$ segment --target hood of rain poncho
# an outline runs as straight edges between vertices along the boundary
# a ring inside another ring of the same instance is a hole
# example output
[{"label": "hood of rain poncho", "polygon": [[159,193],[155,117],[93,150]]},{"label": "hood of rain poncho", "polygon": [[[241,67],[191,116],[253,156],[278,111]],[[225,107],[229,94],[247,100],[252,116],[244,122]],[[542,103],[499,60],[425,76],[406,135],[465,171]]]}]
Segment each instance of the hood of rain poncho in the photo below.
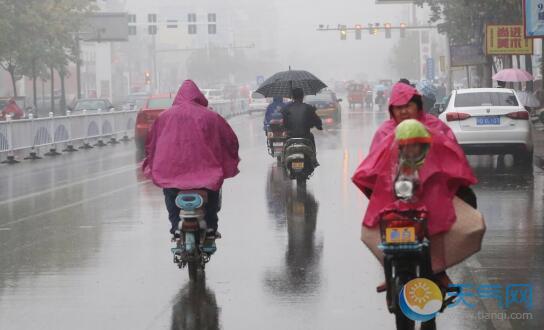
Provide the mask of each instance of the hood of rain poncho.
[{"label": "hood of rain poncho", "polygon": [[154,123],[148,136],[146,146],[147,157],[143,164],[144,174],[158,186],[164,188],[193,189],[205,188],[216,191],[220,189],[225,179],[235,176],[238,172],[239,157],[238,152],[239,146],[237,137],[224,118],[207,108],[208,102],[194,82],[187,79],[180,88],[171,108],[163,112]]},{"label": "hood of rain poncho", "polygon": [[[420,187],[418,195],[421,204],[425,205],[429,212],[429,231],[431,235],[447,231],[451,228],[456,219],[453,203],[453,198],[460,187],[474,185],[477,181],[463,152],[457,143],[441,133],[426,127],[432,138],[431,144],[423,165],[419,169],[419,177]],[[379,215],[386,209],[395,203],[396,199],[393,189],[394,182],[398,167],[399,151],[399,145],[393,132],[382,140],[359,166],[352,179],[355,185],[371,198],[363,222],[364,226],[371,227],[377,226],[379,222]]]}]

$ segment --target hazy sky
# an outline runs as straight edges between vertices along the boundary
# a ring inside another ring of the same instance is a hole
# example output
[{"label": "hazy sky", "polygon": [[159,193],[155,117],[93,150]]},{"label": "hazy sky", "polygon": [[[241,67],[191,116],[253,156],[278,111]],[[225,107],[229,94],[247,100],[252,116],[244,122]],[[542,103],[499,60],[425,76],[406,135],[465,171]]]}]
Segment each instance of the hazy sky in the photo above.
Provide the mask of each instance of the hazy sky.
[{"label": "hazy sky", "polygon": [[[376,5],[374,0],[339,0],[335,1],[319,0],[276,0],[279,10],[279,21],[283,23],[278,28],[280,35],[280,48],[284,50],[282,58],[284,64],[299,68],[304,68],[314,72],[324,79],[336,78],[340,79],[351,78],[360,74],[365,74],[374,79],[381,78],[396,78],[397,73],[391,70],[389,62],[391,49],[399,39],[398,31],[393,31],[392,39],[386,39],[382,32],[377,36],[371,36],[365,31],[361,40],[354,40],[354,34],[348,35],[348,40],[340,41],[339,32],[316,32],[318,24],[329,24],[333,26],[340,24],[351,26],[358,24],[365,26],[369,23],[384,23],[388,22],[397,25],[411,16],[411,5]],[[419,8],[419,18],[424,19],[425,13]]]},{"label": "hazy sky", "polygon": [[[362,40],[355,40],[354,33],[348,34],[348,40],[341,41],[339,31],[320,32],[316,30],[319,24],[329,25],[334,27],[341,23],[351,27],[357,24],[379,23],[383,24],[387,22],[397,25],[410,19],[413,5],[376,5],[374,0],[198,0],[158,0],[154,3],[147,0],[126,0],[126,5],[134,10],[147,11],[158,4],[172,8],[179,6],[181,12],[190,8],[211,12],[215,6],[220,7],[237,8],[237,13],[247,10],[249,18],[256,19],[256,24],[261,24],[265,32],[269,31],[274,37],[270,39],[270,44],[275,44],[279,62],[277,70],[287,69],[290,65],[295,69],[305,69],[313,72],[325,80],[336,79],[340,80],[367,77],[371,79],[398,79],[398,74],[390,68],[391,48],[399,41],[399,32],[394,30],[392,39],[386,39],[383,32],[376,36],[371,36],[364,30]],[[247,52],[250,56],[264,56],[262,51],[270,47],[265,39],[257,42],[257,49]],[[420,21],[426,21],[425,10],[417,9]],[[276,11],[269,10],[271,4],[276,6]],[[232,27],[241,31],[246,27]],[[255,74],[269,75],[268,71]]]}]

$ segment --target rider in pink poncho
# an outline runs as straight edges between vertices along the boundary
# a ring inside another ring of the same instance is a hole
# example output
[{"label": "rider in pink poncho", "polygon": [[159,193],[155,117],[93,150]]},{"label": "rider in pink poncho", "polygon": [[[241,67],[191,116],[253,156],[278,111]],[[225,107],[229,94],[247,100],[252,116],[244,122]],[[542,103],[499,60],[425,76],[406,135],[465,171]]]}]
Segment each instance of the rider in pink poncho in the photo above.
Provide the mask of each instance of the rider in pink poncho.
[{"label": "rider in pink poncho", "polygon": [[210,236],[216,235],[218,219],[217,215],[220,203],[220,190],[225,179],[238,175],[238,164],[240,160],[238,154],[239,144],[235,133],[224,118],[207,108],[208,101],[193,81],[187,79],[180,88],[171,108],[163,112],[153,124],[146,143],[146,151],[147,157],[143,164],[143,171],[155,184],[163,189],[167,209],[172,227],[170,231],[173,235],[180,221],[180,210],[174,202],[179,190],[204,189],[208,191],[208,202],[206,206],[206,219]]},{"label": "rider in pink poncho", "polygon": [[[369,155],[359,166],[352,179],[354,183],[370,200],[363,222],[363,229],[377,226],[379,222],[379,215],[394,199],[393,186],[392,167],[397,159],[395,144],[395,130],[398,124],[407,119],[415,119],[419,121],[426,127],[432,138],[432,142],[424,164],[420,171],[420,181],[422,197],[422,201],[429,212],[429,221],[428,226],[429,234],[433,235],[448,231],[457,219],[453,205],[453,199],[455,194],[476,208],[476,198],[469,186],[477,182],[462,150],[449,127],[438,119],[423,112],[423,105],[421,96],[416,89],[406,83],[397,83],[393,88],[389,103],[389,108],[391,119],[385,122],[377,131],[371,145]],[[444,271],[436,275],[439,282],[443,287],[447,287],[452,282]],[[385,290],[385,283],[376,288],[380,291]]]},{"label": "rider in pink poncho", "polygon": [[392,118],[384,123],[377,131],[372,142],[369,154],[356,171],[352,180],[370,199],[369,205],[363,221],[364,226],[373,227],[378,223],[377,217],[382,208],[391,202],[394,193],[388,191],[392,189],[389,172],[392,152],[391,147],[394,140],[394,132],[397,125],[407,119],[416,119],[423,123],[434,138],[424,166],[421,171],[421,184],[425,191],[423,199],[429,210],[429,230],[431,235],[449,230],[455,221],[456,216],[453,206],[453,197],[461,191],[464,195],[468,194],[472,197],[469,204],[475,205],[475,198],[467,192],[468,186],[477,182],[462,150],[457,143],[451,130],[437,118],[427,114],[422,111],[421,97],[415,88],[403,83],[397,83],[393,88],[389,104],[389,108]]}]

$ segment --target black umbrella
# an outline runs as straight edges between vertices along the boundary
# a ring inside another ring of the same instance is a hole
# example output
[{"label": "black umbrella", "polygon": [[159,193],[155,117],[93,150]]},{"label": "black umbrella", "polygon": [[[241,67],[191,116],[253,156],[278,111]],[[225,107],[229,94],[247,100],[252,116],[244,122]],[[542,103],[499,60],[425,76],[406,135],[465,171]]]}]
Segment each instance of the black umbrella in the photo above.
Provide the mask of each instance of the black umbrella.
[{"label": "black umbrella", "polygon": [[302,88],[305,95],[314,95],[327,86],[320,80],[312,74],[306,71],[298,70],[290,70],[277,73],[262,83],[256,91],[256,92],[266,97],[291,97],[292,93],[291,92],[293,88]]}]

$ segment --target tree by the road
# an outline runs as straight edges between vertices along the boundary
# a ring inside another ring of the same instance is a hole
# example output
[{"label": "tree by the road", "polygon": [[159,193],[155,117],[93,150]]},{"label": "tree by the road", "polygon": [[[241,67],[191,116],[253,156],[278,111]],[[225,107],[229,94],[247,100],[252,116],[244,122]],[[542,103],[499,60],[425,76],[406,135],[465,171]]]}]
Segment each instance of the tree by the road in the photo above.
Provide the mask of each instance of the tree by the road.
[{"label": "tree by the road", "polygon": [[74,35],[82,26],[85,14],[94,8],[92,1],[86,0],[24,0],[14,1],[0,0],[0,52],[0,66],[11,75],[14,96],[17,96],[16,82],[24,75],[28,76],[34,79],[45,75],[47,68],[52,66],[60,71],[69,61],[73,61],[75,45]]},{"label": "tree by the road", "polygon": [[[483,48],[485,40],[485,28],[486,24],[522,24],[522,0],[458,0],[454,1],[448,0],[417,0],[418,5],[429,5],[433,14],[430,19],[430,23],[437,23],[439,32],[443,33],[447,33],[450,43],[454,45],[481,44]],[[485,66],[485,70],[489,73],[491,72],[492,58],[488,55],[488,62]],[[487,73],[487,79],[490,80],[491,75]],[[486,84],[490,84],[489,80]]]}]

